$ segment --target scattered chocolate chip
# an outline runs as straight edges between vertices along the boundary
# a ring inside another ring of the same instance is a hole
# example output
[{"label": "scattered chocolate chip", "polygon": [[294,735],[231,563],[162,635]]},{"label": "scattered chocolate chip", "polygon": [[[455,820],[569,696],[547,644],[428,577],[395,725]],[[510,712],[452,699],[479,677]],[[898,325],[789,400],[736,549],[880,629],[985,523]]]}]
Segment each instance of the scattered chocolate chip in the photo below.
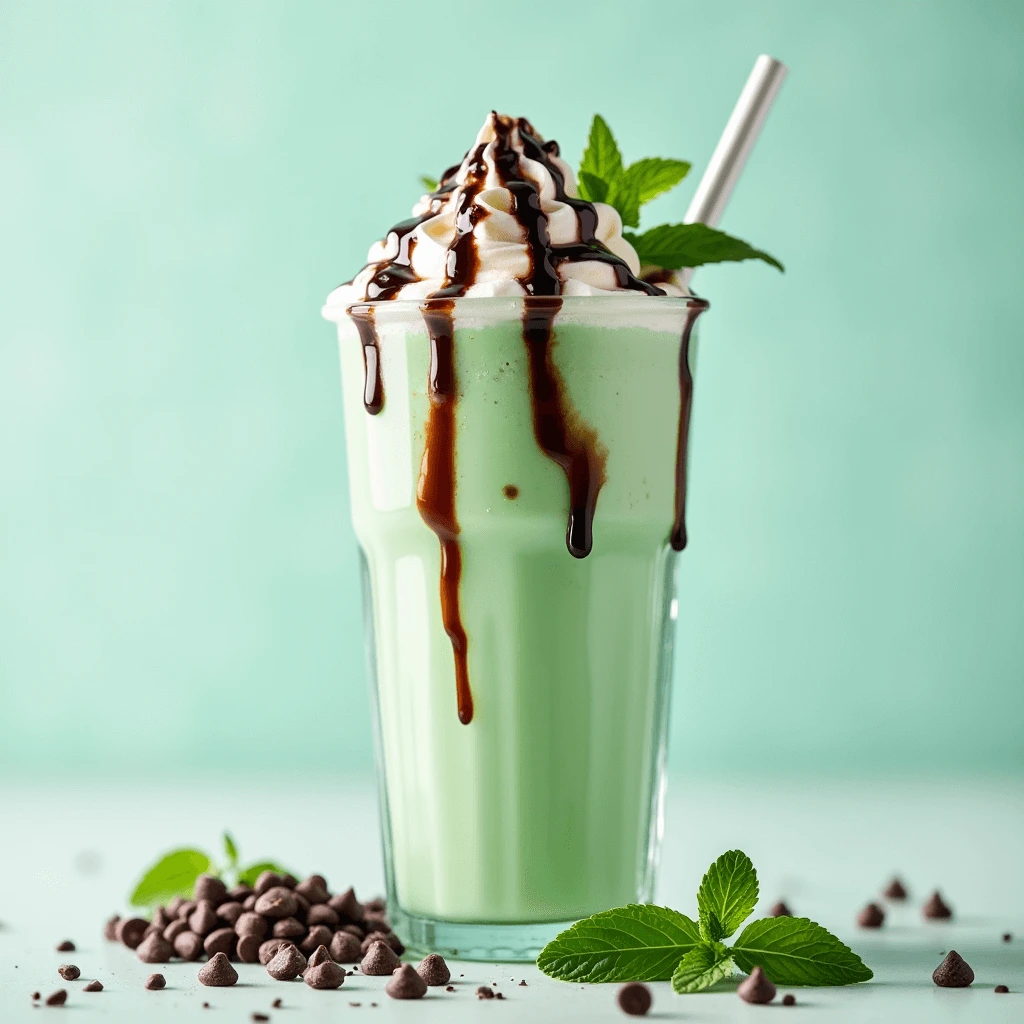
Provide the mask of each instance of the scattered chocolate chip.
[{"label": "scattered chocolate chip", "polygon": [[857,914],[857,923],[859,927],[872,929],[881,927],[884,922],[885,916],[884,910],[875,903],[870,903]]},{"label": "scattered chocolate chip", "polygon": [[33,1001],[38,1000],[41,998],[41,993],[37,991],[33,993],[31,997]]},{"label": "scattered chocolate chip", "polygon": [[254,908],[257,913],[269,918],[280,919],[294,916],[298,906],[294,893],[289,889],[282,886],[276,886],[269,889],[259,896]]},{"label": "scattered chocolate chip", "polygon": [[224,921],[230,926],[234,926],[241,915],[245,912],[241,902],[228,901],[217,906],[216,911],[217,917]]},{"label": "scattered chocolate chip", "polygon": [[166,909],[168,914],[172,919],[177,917],[181,905],[185,902],[183,897],[179,895],[175,895],[167,905]]},{"label": "scattered chocolate chip", "polygon": [[254,890],[249,886],[243,883],[240,883],[228,891],[228,896],[232,901],[243,902],[248,896],[253,895]]},{"label": "scattered chocolate chip", "polygon": [[169,924],[164,930],[162,934],[164,939],[173,944],[176,937],[180,934],[188,930],[187,922],[177,919]]},{"label": "scattered chocolate chip", "polygon": [[104,929],[104,936],[107,941],[117,941],[117,926],[120,920],[119,915],[113,915],[106,923]]},{"label": "scattered chocolate chip", "polygon": [[374,941],[366,951],[360,965],[361,974],[372,976],[390,976],[400,965],[400,961],[388,944],[383,941]]},{"label": "scattered chocolate chip", "polygon": [[1013,937],[1011,933],[1007,932],[1002,935],[1002,940],[1005,944],[1011,942]]},{"label": "scattered chocolate chip", "polygon": [[218,953],[224,953],[230,960],[235,956],[237,941],[237,935],[232,928],[224,927],[215,930],[205,937],[203,948],[210,958]]},{"label": "scattered chocolate chip", "polygon": [[136,949],[137,957],[145,963],[168,963],[174,952],[173,946],[157,931],[146,936]]},{"label": "scattered chocolate chip", "polygon": [[173,941],[174,950],[180,958],[186,961],[196,961],[203,950],[203,938],[190,931],[184,931],[177,935]]},{"label": "scattered chocolate chip", "polygon": [[71,964],[62,964],[57,969],[58,974],[66,981],[73,981],[78,979],[81,973],[79,968],[75,965]]},{"label": "scattered chocolate chip", "polygon": [[296,902],[296,907],[295,916],[301,921],[306,921],[307,916],[311,906],[308,900],[301,894],[297,892],[292,892]]},{"label": "scattered chocolate chip", "polygon": [[52,993],[46,1000],[46,1006],[60,1006],[64,1005],[67,999],[67,990],[61,989]]},{"label": "scattered chocolate chip", "polygon": [[[101,982],[97,980],[92,980],[83,987],[83,991],[88,992],[98,992],[103,990],[103,986]],[[34,997],[38,999],[38,994]]]},{"label": "scattered chocolate chip", "polygon": [[266,966],[283,946],[291,944],[287,939],[272,938],[260,944],[258,956],[259,961],[262,965]]},{"label": "scattered chocolate chip", "polygon": [[343,930],[339,930],[331,937],[329,949],[331,957],[336,963],[356,963],[360,958],[362,954],[360,939]]},{"label": "scattered chocolate chip", "polygon": [[450,992],[454,992],[456,991],[455,986],[449,984],[449,985],[446,986],[445,991]]},{"label": "scattered chocolate chip", "polygon": [[298,879],[290,873],[286,873],[281,876],[281,880],[280,885],[293,890],[298,883]]},{"label": "scattered chocolate chip", "polygon": [[904,885],[898,877],[894,877],[883,892],[883,896],[889,900],[898,901],[902,901],[907,899],[908,893]]},{"label": "scattered chocolate chip", "polygon": [[239,961],[245,963],[257,963],[259,960],[259,951],[261,944],[260,939],[254,936],[248,935],[237,938],[236,955]]},{"label": "scattered chocolate chip", "polygon": [[157,907],[152,917],[150,927],[155,929],[161,933],[173,919],[168,914],[164,907]]},{"label": "scattered chocolate chip", "polygon": [[761,967],[755,966],[751,973],[737,988],[737,994],[745,1001],[752,1004],[768,1004],[774,999],[777,990],[764,973]]},{"label": "scattered chocolate chip", "polygon": [[272,1008],[278,1009],[282,1007],[283,1003],[281,998],[275,998],[272,1003]]},{"label": "scattered chocolate chip", "polygon": [[164,989],[166,985],[166,981],[163,974],[155,973],[148,976],[143,986],[148,990],[160,990]]},{"label": "scattered chocolate chip", "polygon": [[332,960],[326,946],[320,945],[308,958],[308,966],[312,967]]},{"label": "scattered chocolate chip", "polygon": [[197,904],[191,900],[184,900],[178,907],[177,915],[178,919],[185,920],[187,921],[196,908]]},{"label": "scattered chocolate chip", "polygon": [[390,923],[386,915],[379,913],[375,913],[365,912],[361,925],[367,933],[376,930],[385,932],[390,931]]},{"label": "scattered chocolate chip", "polygon": [[340,919],[352,922],[361,922],[364,918],[365,908],[357,899],[353,889],[349,888],[344,892],[331,898],[326,904],[339,914]]},{"label": "scattered chocolate chip", "polygon": [[306,924],[311,927],[315,925],[323,925],[327,926],[333,930],[339,924],[340,920],[338,913],[332,908],[325,903],[311,905],[306,917]]},{"label": "scattered chocolate chip", "polygon": [[227,888],[222,880],[209,874],[202,874],[196,879],[192,897],[197,903],[203,900],[208,900],[216,906],[227,901]]},{"label": "scattered chocolate chip", "polygon": [[932,978],[935,984],[940,987],[959,988],[969,987],[975,979],[975,974],[971,968],[955,950],[951,950],[932,974]]},{"label": "scattered chocolate chip", "polygon": [[247,911],[252,911],[254,908],[258,898],[256,894],[252,893],[243,900],[243,908]]},{"label": "scattered chocolate chip", "polygon": [[56,950],[60,952],[66,952],[75,951],[76,948],[74,943],[70,940],[63,940],[56,946]]},{"label": "scattered chocolate chip", "polygon": [[203,900],[197,903],[195,908],[188,918],[189,929],[198,935],[204,937],[217,928],[220,923],[218,919],[212,902]]},{"label": "scattered chocolate chip", "polygon": [[793,916],[792,912],[785,902],[780,900],[773,905],[769,911],[769,916],[776,917],[791,917]]},{"label": "scattered chocolate chip", "polygon": [[382,913],[386,912],[387,906],[386,900],[382,897],[375,897],[365,902],[364,906],[365,910],[374,913]]},{"label": "scattered chocolate chip", "polygon": [[147,927],[143,937],[144,939],[150,935],[153,934],[161,935],[163,929],[157,925],[151,922]]},{"label": "scattered chocolate chip", "polygon": [[485,999],[489,1000],[494,998],[494,991],[488,986],[484,985],[478,987],[476,990],[476,995],[478,999]]},{"label": "scattered chocolate chip", "polygon": [[361,942],[365,938],[366,932],[361,926],[353,923],[342,925],[340,930],[344,931],[354,936]]},{"label": "scattered chocolate chip", "polygon": [[625,1014],[633,1016],[642,1016],[647,1014],[652,1004],[651,992],[647,986],[638,982],[632,982],[622,986],[617,993],[617,1002],[620,1008]]},{"label": "scattered chocolate chip", "polygon": [[315,925],[308,930],[308,933],[299,945],[300,950],[304,953],[308,955],[314,952],[318,947],[328,945],[332,939],[332,931],[324,925]]},{"label": "scattered chocolate chip", "polygon": [[527,983],[525,979],[520,981],[519,986],[522,987],[526,987]]},{"label": "scattered chocolate chip", "polygon": [[268,870],[261,873],[258,877],[253,888],[254,894],[258,897],[270,889],[281,885],[281,877],[276,873]]},{"label": "scattered chocolate chip", "polygon": [[238,980],[238,974],[224,953],[218,952],[198,971],[198,979],[202,985],[213,987],[227,987],[236,984]]},{"label": "scattered chocolate chip", "polygon": [[404,946],[394,933],[379,931],[370,931],[362,941],[361,947],[364,952],[369,949],[374,942],[381,941],[386,943],[394,952],[400,956],[404,951]]},{"label": "scattered chocolate chip", "polygon": [[787,993],[782,1000],[782,1005],[787,1006],[792,1006],[796,1005],[796,997],[791,993]]},{"label": "scattered chocolate chip", "polygon": [[495,993],[495,998],[499,1000],[503,1000],[505,998],[503,994],[499,991]]},{"label": "scattered chocolate chip", "polygon": [[265,1022],[270,1020],[269,1015],[258,1011],[254,1011],[251,1015],[251,1020],[255,1022]]},{"label": "scattered chocolate chip", "polygon": [[307,966],[307,960],[292,943],[288,943],[281,947],[272,959],[266,964],[268,974],[276,980],[283,981],[290,981],[299,976]]},{"label": "scattered chocolate chip", "polygon": [[922,909],[923,916],[927,919],[938,920],[946,920],[952,918],[953,914],[952,909],[946,904],[937,889],[925,904]]},{"label": "scattered chocolate chip", "polygon": [[295,886],[295,891],[307,899],[311,905],[326,904],[330,897],[326,881],[321,875],[312,875]]},{"label": "scattered chocolate chip", "polygon": [[451,978],[451,973],[443,957],[438,954],[430,954],[421,961],[416,970],[427,986],[443,986],[448,984]]},{"label": "scattered chocolate chip", "polygon": [[[345,970],[328,958],[322,962],[308,968],[304,971],[303,979],[308,986],[314,989],[336,989],[343,984],[346,974]],[[324,950],[324,955],[327,956],[326,949],[319,947]]]},{"label": "scattered chocolate chip", "polygon": [[[251,935],[261,940],[266,936],[269,928],[268,921],[261,915],[254,912],[248,911],[242,913],[235,922],[234,927],[235,932],[238,936]],[[294,917],[286,920],[294,921]]]},{"label": "scattered chocolate chip", "polygon": [[1009,992],[1008,986],[1000,984],[1002,985],[997,985],[994,989],[994,993],[1005,994]]}]

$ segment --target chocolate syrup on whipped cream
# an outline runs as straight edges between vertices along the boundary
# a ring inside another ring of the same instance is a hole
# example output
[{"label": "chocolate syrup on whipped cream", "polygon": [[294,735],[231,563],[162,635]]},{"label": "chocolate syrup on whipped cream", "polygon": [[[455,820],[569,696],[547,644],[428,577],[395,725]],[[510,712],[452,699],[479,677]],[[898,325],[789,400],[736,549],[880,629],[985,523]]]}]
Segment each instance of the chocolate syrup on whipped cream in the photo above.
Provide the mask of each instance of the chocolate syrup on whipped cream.
[{"label": "chocolate syrup on whipped cream", "polygon": [[[526,236],[530,272],[518,281],[526,293],[523,303],[523,336],[528,358],[533,428],[539,448],[565,472],[569,494],[566,546],[573,557],[584,558],[592,551],[594,513],[605,475],[606,452],[593,427],[584,420],[572,404],[551,353],[554,320],[562,304],[563,285],[557,269],[561,263],[595,261],[612,267],[619,288],[658,296],[666,293],[654,283],[634,276],[627,263],[596,238],[598,215],[593,203],[566,195],[564,178],[553,158],[560,154],[556,141],[542,142],[527,120],[492,114],[494,172],[512,198],[511,211]],[[443,625],[454,649],[458,718],[466,725],[473,719],[473,701],[468,672],[468,638],[461,619],[460,594],[462,558],[456,509],[455,424],[457,385],[453,300],[464,295],[475,282],[480,266],[474,229],[488,211],[474,202],[487,179],[486,144],[480,144],[459,164],[447,169],[429,202],[429,212],[396,225],[389,233],[389,249],[397,243],[396,255],[377,264],[366,289],[366,302],[393,300],[405,285],[420,281],[412,267],[415,228],[438,213],[456,190],[455,237],[449,247],[443,285],[420,304],[430,343],[429,412],[417,491],[417,507],[424,521],[437,536],[441,549],[440,594]],[[680,415],[677,441],[675,518],[669,543],[678,551],[685,545],[686,452],[692,388],[687,352],[692,325],[707,303],[692,308],[683,334],[680,358]],[[543,165],[554,184],[556,200],[574,210],[578,227],[578,241],[553,246],[538,186],[520,173],[520,157],[511,142],[517,132],[525,158]],[[384,396],[378,339],[372,307],[357,303],[348,310],[358,329],[363,348],[365,373],[364,404],[370,414],[381,412]],[[461,186],[455,179],[464,163],[467,173]]]}]

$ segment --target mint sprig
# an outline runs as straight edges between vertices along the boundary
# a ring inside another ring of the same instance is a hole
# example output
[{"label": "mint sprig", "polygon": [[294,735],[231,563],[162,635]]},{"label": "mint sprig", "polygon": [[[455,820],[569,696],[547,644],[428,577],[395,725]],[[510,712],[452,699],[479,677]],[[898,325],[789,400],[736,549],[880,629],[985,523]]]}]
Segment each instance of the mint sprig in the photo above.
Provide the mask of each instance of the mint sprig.
[{"label": "mint sprig", "polygon": [[263,861],[239,867],[239,850],[230,833],[225,830],[223,837],[226,864],[219,867],[205,851],[189,848],[176,849],[165,854],[146,870],[129,897],[130,905],[136,907],[152,907],[164,904],[176,896],[190,898],[196,881],[200,874],[208,873],[224,878],[230,884],[252,884],[265,869],[280,874],[288,873],[286,869],[271,861]]},{"label": "mint sprig", "polygon": [[546,945],[537,960],[538,967],[550,977],[571,982],[614,982],[671,980],[676,993],[701,992],[729,976],[735,966],[748,973],[758,965],[776,985],[845,985],[870,980],[873,973],[856,954],[820,925],[805,918],[769,918],[750,922],[730,948],[720,940],[733,934],[756,907],[759,889],[756,872],[748,857],[740,851],[729,851],[718,858],[705,874],[697,895],[699,923],[669,908],[646,905],[631,905],[593,915],[573,925]]},{"label": "mint sprig", "polygon": [[784,266],[768,253],[757,249],[740,239],[700,223],[659,225],[639,235],[624,231],[624,236],[635,249],[642,265],[649,265],[675,270],[700,266],[710,263],[734,262],[758,258],[784,272]]},{"label": "mint sprig", "polygon": [[421,175],[419,178],[419,182],[427,193],[431,193],[436,192],[439,186],[439,182],[438,180],[426,175]]}]

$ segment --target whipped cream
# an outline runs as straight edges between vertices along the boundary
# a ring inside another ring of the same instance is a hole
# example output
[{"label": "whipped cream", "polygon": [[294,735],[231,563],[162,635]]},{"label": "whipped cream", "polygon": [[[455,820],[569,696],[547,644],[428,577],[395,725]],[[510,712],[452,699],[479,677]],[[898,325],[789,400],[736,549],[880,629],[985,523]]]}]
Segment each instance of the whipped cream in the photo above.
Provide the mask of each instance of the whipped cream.
[{"label": "whipped cream", "polygon": [[525,119],[491,113],[462,162],[446,172],[436,192],[423,196],[413,209],[413,218],[396,226],[370,248],[366,265],[353,280],[333,290],[322,312],[327,319],[339,321],[354,304],[394,299],[547,295],[579,296],[628,293],[684,295],[688,292],[671,282],[654,285],[640,279],[641,268],[635,250],[623,236],[620,214],[611,206],[579,199],[573,169],[560,158],[557,142],[544,142]]}]

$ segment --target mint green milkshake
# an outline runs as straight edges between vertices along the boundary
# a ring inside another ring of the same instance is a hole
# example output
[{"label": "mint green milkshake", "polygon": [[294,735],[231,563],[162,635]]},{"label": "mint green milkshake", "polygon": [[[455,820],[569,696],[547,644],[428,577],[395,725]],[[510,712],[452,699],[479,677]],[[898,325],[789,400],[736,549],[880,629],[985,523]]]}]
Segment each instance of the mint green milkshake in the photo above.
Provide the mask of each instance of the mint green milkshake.
[{"label": "mint green milkshake", "polygon": [[571,171],[526,122],[491,116],[466,159],[373,251],[365,271],[331,295],[324,315],[338,323],[353,524],[363,554],[369,662],[374,683],[389,907],[394,926],[412,946],[478,958],[530,959],[565,923],[610,907],[651,899],[660,832],[677,552],[683,546],[687,433],[692,386],[688,362],[691,328],[706,302],[644,280],[614,209],[575,198]]}]

